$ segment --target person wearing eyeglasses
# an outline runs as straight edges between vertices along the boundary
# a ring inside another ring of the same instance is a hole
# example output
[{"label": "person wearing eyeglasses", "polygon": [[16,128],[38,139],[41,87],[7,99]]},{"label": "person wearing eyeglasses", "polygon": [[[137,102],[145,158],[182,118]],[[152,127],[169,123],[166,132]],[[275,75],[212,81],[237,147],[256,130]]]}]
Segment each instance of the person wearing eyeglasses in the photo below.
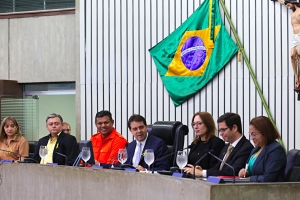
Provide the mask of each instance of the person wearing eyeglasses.
[{"label": "person wearing eyeglasses", "polygon": [[[193,166],[206,152],[208,150],[214,149],[213,153],[217,156],[219,155],[225,144],[223,140],[216,136],[216,128],[214,120],[211,114],[207,112],[198,112],[193,115],[192,121],[192,127],[196,135],[193,142],[192,142],[190,151],[188,157],[188,166]],[[213,167],[217,164],[218,160],[209,155],[205,156],[198,165],[205,169]]]},{"label": "person wearing eyeglasses", "polygon": [[264,116],[260,116],[254,118],[250,121],[249,132],[251,138],[255,146],[250,155],[247,162],[248,169],[242,168],[239,173],[239,177],[250,177],[250,182],[284,182],[284,174],[287,160],[285,151],[281,144],[279,144],[276,140],[280,138],[280,136],[278,132],[275,128],[270,119]]},{"label": "person wearing eyeglasses", "polygon": [[[72,166],[77,157],[79,153],[79,150],[76,138],[72,135],[66,134],[62,131],[63,120],[60,114],[51,113],[53,114],[48,115],[46,119],[46,127],[49,133],[49,134],[39,139],[39,140],[35,148],[35,152],[33,158],[33,159],[42,164],[51,163],[56,163],[59,165],[67,165]],[[44,159],[41,159],[39,152],[40,146],[46,146],[48,150],[48,153]]]},{"label": "person wearing eyeglasses", "polygon": [[62,126],[62,130],[65,134],[69,134],[70,136],[71,132],[71,126],[66,122],[65,122],[62,124],[63,128]]},{"label": "person wearing eyeglasses", "polygon": [[[242,168],[245,167],[246,162],[254,146],[243,136],[242,131],[241,119],[239,115],[235,113],[226,113],[217,119],[218,124],[219,132],[221,136],[227,144],[224,147],[218,157],[233,167],[236,176]],[[216,165],[208,168],[204,168],[200,166],[196,166],[195,174],[197,177],[220,176],[233,176],[233,170],[222,162],[218,161]],[[193,175],[194,171],[193,166],[191,166],[184,171]]]}]

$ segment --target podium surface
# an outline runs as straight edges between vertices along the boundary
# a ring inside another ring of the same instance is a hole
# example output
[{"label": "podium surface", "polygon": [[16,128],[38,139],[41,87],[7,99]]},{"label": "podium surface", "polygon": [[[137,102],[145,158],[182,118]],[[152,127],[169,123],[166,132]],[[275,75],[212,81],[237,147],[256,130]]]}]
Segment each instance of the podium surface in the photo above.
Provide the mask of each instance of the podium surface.
[{"label": "podium surface", "polygon": [[106,169],[96,169],[65,166],[56,166],[35,164],[23,163],[1,163],[0,168],[1,181],[0,190],[0,199],[6,200],[15,199],[29,200],[36,199],[50,200],[55,199],[65,200],[72,199],[134,199],[178,199],[182,200],[186,199],[193,200],[191,199],[220,200],[229,199],[233,200],[237,199],[274,200],[281,199],[298,200],[300,196],[300,183],[258,183],[214,184],[203,181],[184,178],[180,178],[157,174],[149,174],[137,172],[130,172]]}]

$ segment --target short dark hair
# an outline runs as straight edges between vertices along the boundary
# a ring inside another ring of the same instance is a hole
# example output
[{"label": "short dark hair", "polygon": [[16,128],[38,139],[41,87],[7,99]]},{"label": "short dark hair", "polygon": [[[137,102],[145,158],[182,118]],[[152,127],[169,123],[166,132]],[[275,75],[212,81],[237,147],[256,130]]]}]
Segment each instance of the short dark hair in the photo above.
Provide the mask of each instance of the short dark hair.
[{"label": "short dark hair", "polygon": [[262,135],[265,141],[265,144],[266,146],[273,142],[277,139],[281,137],[280,136],[278,132],[269,118],[264,116],[254,117],[250,122],[250,125],[253,125]]},{"label": "short dark hair", "polygon": [[231,113],[229,112],[227,113],[226,113],[220,116],[217,121],[218,123],[223,122],[225,122],[226,125],[231,131],[233,127],[233,125],[236,125],[238,129],[238,132],[242,134],[242,130],[241,119],[239,115],[235,113]]},{"label": "short dark hair", "polygon": [[49,115],[48,115],[46,119],[46,124],[48,120],[48,119],[58,117],[60,119],[61,123],[63,123],[63,119],[62,119],[61,115],[53,113]]},{"label": "short dark hair", "polygon": [[95,118],[95,123],[97,120],[97,118],[101,118],[105,116],[108,116],[112,122],[113,118],[112,120],[112,115],[110,111],[106,110],[102,110],[102,111],[96,113]]},{"label": "short dark hair", "polygon": [[142,116],[138,114],[134,114],[129,118],[128,123],[128,127],[130,131],[131,129],[131,122],[134,122],[132,121],[137,122],[143,122],[145,126],[147,126],[146,119]]}]

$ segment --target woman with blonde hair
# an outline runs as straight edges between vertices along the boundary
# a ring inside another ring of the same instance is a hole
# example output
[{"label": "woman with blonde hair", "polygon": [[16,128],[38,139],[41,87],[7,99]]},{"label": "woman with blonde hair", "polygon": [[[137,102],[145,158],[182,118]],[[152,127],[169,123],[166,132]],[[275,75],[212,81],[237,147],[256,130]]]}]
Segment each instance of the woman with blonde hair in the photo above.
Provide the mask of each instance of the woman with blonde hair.
[{"label": "woman with blonde hair", "polygon": [[11,160],[15,161],[20,160],[24,160],[24,157],[28,157],[29,153],[29,145],[27,141],[24,136],[22,136],[19,125],[18,124],[15,118],[11,117],[8,117],[4,118],[1,124],[0,133],[0,160]]}]

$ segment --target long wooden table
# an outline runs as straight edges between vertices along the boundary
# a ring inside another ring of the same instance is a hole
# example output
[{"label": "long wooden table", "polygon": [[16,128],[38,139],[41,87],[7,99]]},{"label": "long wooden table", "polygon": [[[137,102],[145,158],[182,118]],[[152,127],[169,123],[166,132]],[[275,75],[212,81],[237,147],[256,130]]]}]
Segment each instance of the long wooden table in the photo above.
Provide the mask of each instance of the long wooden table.
[{"label": "long wooden table", "polygon": [[29,200],[37,199],[46,200],[50,200],[54,199],[63,200],[73,199],[77,200],[86,199],[136,199],[171,199],[190,200],[194,199],[217,200],[233,199],[278,200],[286,199],[293,200],[300,200],[300,183],[250,183],[228,184],[214,184],[203,181],[169,176],[157,174],[148,174],[136,172],[129,172],[105,169],[96,169],[75,167],[63,166],[55,166],[21,163],[1,163],[0,168],[1,181],[0,190],[0,200],[16,199]]}]

